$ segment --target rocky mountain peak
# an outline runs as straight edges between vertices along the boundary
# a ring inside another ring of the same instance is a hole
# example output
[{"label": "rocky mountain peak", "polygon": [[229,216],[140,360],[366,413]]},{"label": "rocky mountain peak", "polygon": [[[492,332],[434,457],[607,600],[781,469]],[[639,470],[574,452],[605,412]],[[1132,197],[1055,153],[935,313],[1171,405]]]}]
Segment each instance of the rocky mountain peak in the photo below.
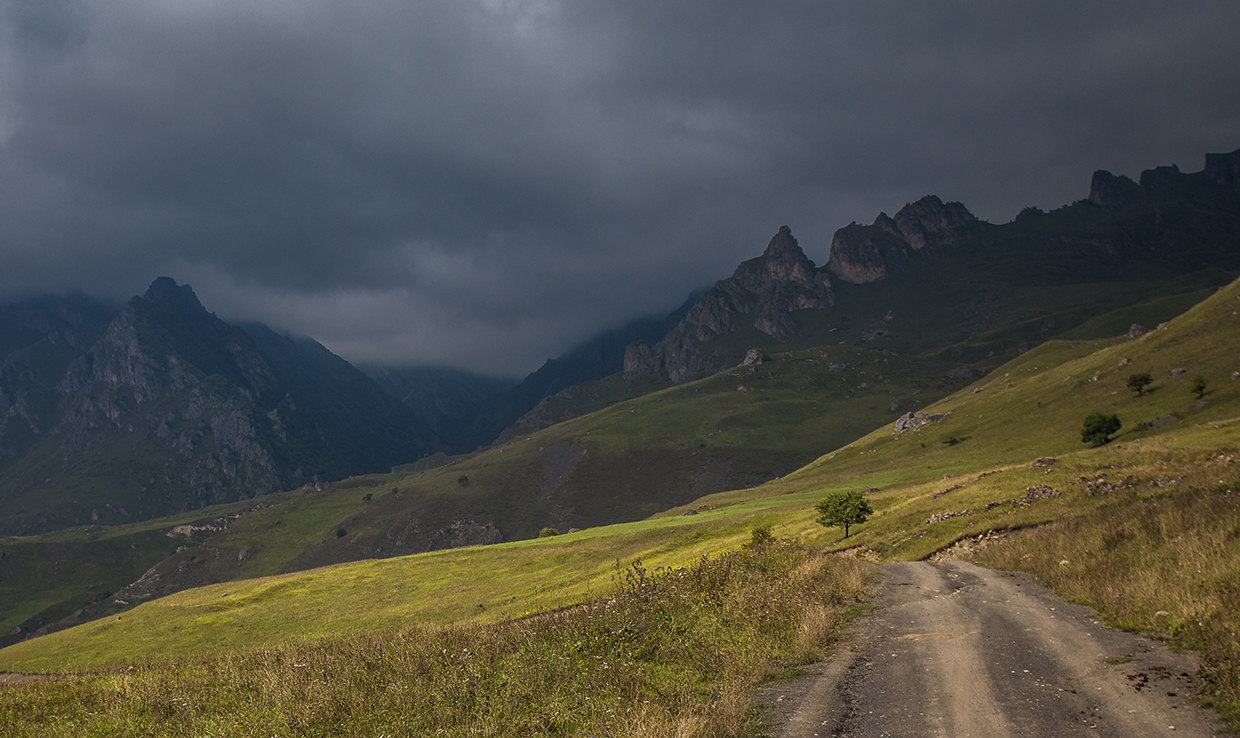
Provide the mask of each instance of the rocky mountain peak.
[{"label": "rocky mountain peak", "polygon": [[789,227],[785,225],[773,236],[761,257],[743,263],[735,270],[732,279],[749,291],[756,293],[765,293],[785,287],[794,285],[814,290],[815,265],[804,253]]},{"label": "rocky mountain peak", "polygon": [[959,202],[944,202],[932,194],[905,206],[893,218],[881,212],[871,226],[863,226],[854,222],[835,233],[826,267],[831,274],[846,282],[861,284],[885,279],[890,271],[903,265],[912,254],[923,250],[956,244],[974,235],[986,226]]},{"label": "rocky mountain peak", "polygon": [[1126,176],[1116,176],[1105,170],[1098,170],[1093,173],[1088,201],[1100,207],[1104,210],[1113,211],[1121,207],[1129,201],[1140,188],[1138,184]]},{"label": "rocky mountain peak", "polygon": [[792,313],[799,310],[831,307],[835,302],[829,277],[805,255],[786,224],[774,235],[761,256],[742,263],[729,278],[719,281],[691,308],[683,319],[654,348],[640,341],[626,347],[623,370],[630,376],[663,371],[674,381],[681,382],[719,370],[729,363],[729,358],[715,355],[705,356],[702,345],[717,336],[733,332],[748,323],[780,342],[787,340],[799,330]]},{"label": "rocky mountain peak", "polygon": [[187,309],[206,312],[190,285],[179,285],[173,278],[162,276],[154,280],[145,293],[142,299],[152,304],[173,307],[183,310]]},{"label": "rocky mountain peak", "polygon": [[980,221],[960,202],[942,202],[937,196],[929,195],[913,203],[907,204],[896,214],[894,220],[905,241],[914,249],[954,244],[976,231]]}]

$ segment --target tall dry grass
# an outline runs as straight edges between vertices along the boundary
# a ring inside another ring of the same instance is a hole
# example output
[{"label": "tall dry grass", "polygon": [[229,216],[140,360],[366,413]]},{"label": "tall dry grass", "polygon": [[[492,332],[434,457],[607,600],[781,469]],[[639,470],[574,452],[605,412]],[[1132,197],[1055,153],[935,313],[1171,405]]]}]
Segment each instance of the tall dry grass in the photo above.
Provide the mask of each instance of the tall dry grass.
[{"label": "tall dry grass", "polygon": [[1217,706],[1234,726],[1240,724],[1240,565],[1240,492],[1219,488],[1146,499],[1130,498],[1083,517],[1064,521],[1003,539],[974,552],[976,562],[995,568],[1025,570],[1066,598],[1092,606],[1111,622],[1125,628],[1169,638],[1201,651],[1210,692],[1207,701]]},{"label": "tall dry grass", "polygon": [[142,667],[0,690],[0,736],[435,736],[635,736],[659,738],[738,735],[752,719],[750,695],[757,682],[793,664],[816,658],[838,633],[847,609],[863,595],[867,566],[862,562],[775,541],[702,561],[687,569],[647,571],[639,563],[617,573],[614,595],[560,612],[489,627],[413,628],[399,633]]}]

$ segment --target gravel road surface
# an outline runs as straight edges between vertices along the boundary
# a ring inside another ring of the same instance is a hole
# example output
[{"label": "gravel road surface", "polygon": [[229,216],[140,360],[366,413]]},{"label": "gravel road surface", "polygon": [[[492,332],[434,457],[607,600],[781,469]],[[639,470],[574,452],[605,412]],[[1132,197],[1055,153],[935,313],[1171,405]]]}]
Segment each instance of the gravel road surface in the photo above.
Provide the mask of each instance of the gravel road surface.
[{"label": "gravel road surface", "polygon": [[811,668],[811,677],[768,689],[774,733],[778,738],[924,736],[1003,738],[1009,736],[1211,736],[1228,734],[1213,712],[1197,706],[1198,662],[1193,654],[1171,652],[1156,642],[1101,625],[1087,608],[1068,604],[1024,575],[983,569],[963,561],[898,563],[883,566],[876,601],[882,608],[857,622],[836,656]]}]

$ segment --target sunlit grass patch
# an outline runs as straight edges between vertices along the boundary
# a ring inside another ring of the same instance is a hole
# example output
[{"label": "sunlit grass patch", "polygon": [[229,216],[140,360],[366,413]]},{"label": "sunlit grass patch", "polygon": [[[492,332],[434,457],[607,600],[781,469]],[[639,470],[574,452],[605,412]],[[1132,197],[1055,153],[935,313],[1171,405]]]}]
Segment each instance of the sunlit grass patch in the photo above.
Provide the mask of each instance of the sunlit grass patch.
[{"label": "sunlit grass patch", "polygon": [[836,637],[850,607],[863,597],[867,564],[778,540],[700,561],[691,567],[645,570],[640,563],[618,570],[611,595],[557,612],[499,624],[409,629],[390,636],[359,636],[297,646],[145,666],[0,690],[0,734],[39,736],[127,735],[138,736],[418,736],[427,735],[556,736],[560,735],[695,736],[739,734],[751,717],[749,693],[760,680],[820,656]]}]

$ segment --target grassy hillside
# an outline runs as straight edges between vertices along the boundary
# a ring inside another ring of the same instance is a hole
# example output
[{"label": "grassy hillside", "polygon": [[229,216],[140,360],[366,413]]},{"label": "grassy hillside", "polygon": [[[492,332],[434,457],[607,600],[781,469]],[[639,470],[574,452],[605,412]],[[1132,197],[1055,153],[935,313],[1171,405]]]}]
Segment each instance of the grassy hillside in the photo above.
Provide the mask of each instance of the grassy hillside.
[{"label": "grassy hillside", "polygon": [[[158,722],[164,732],[239,734],[295,719],[304,703],[336,734],[406,733],[412,729],[386,693],[364,686],[398,678],[431,701],[415,713],[439,715],[435,695],[460,694],[468,715],[443,715],[439,725],[460,736],[489,724],[497,734],[515,734],[492,721],[502,715],[519,722],[522,734],[552,735],[586,729],[654,735],[732,733],[744,724],[744,693],[756,677],[796,661],[794,646],[726,686],[703,677],[695,697],[641,681],[642,708],[619,716],[572,708],[551,698],[519,700],[483,674],[533,674],[549,696],[569,684],[576,694],[613,700],[623,687],[591,676],[611,654],[625,654],[649,676],[686,660],[665,646],[631,649],[635,638],[705,639],[700,650],[731,649],[748,624],[769,616],[757,589],[735,602],[701,592],[692,609],[708,619],[626,618],[593,631],[583,624],[635,591],[643,598],[638,612],[665,613],[663,597],[683,598],[674,581],[706,581],[709,567],[673,571],[634,589],[632,572],[685,564],[762,539],[754,531],[768,525],[775,538],[891,559],[921,558],[958,545],[1054,521],[1077,521],[1092,544],[1055,563],[1063,589],[1082,580],[1081,563],[1124,548],[1140,531],[1124,532],[1124,521],[1145,521],[1142,550],[1161,551],[1173,537],[1195,529],[1219,562],[1240,558],[1237,521],[1209,499],[1230,500],[1240,480],[1240,365],[1240,284],[1231,284],[1164,328],[1139,338],[1047,343],[928,408],[946,418],[896,436],[889,425],[760,487],[715,494],[693,501],[694,516],[677,509],[643,521],[548,538],[349,564],[307,572],[210,586],[155,600],[120,615],[0,649],[0,669],[41,672],[110,669],[145,663],[139,669],[0,690],[0,712],[27,734],[61,734]],[[1230,633],[1240,624],[1228,598],[1193,597],[1129,621],[1130,627],[1186,623],[1190,613],[1211,633]],[[811,505],[828,491],[865,489],[877,512],[848,539],[815,523]],[[1153,593],[1186,579],[1191,593],[1232,592],[1236,570],[1226,565],[1189,572],[1177,556],[1158,552]],[[1080,441],[1081,421],[1089,412],[1117,413],[1125,424],[1114,442],[1094,449]],[[1211,655],[1217,700],[1234,704],[1236,659]],[[423,652],[422,645],[490,654],[513,637],[523,645],[479,660],[477,668]],[[564,622],[546,630],[501,624],[526,615],[566,607]],[[605,446],[641,430],[614,420],[588,428]],[[1173,526],[1162,512],[1167,506],[1218,517],[1223,535],[1186,517]],[[610,411],[653,414],[664,424],[656,394]],[[1157,381],[1140,397],[1125,387],[1128,375],[1148,371]],[[318,700],[300,670],[312,668],[334,697]],[[635,720],[658,708],[670,716],[657,730]],[[401,484],[396,478],[373,478],[352,492]],[[1207,637],[1180,626],[1186,645],[1209,645]],[[434,682],[443,663],[466,681]],[[786,634],[791,621],[810,628],[807,609],[775,629]],[[1114,541],[1098,533],[1097,520],[1110,520]],[[1025,550],[1034,560],[1049,559],[1037,542]],[[1195,375],[1209,381],[1201,398],[1191,388]],[[421,658],[426,676],[401,666]],[[837,590],[837,570],[820,585]],[[553,672],[539,671],[547,661],[566,664]],[[450,623],[456,631],[415,630]],[[726,729],[708,720],[730,715]]]},{"label": "grassy hillside", "polygon": [[[685,517],[681,508],[642,522],[591,529],[564,536],[340,566],[309,573],[211,586],[148,603],[117,619],[90,624],[0,650],[0,668],[43,671],[115,665],[160,654],[191,654],[214,643],[245,647],[351,631],[383,631],[409,621],[432,623],[502,619],[571,603],[606,588],[616,564],[638,557],[653,564],[682,564],[708,551],[735,548],[755,525],[772,524],[776,534],[820,545],[864,546],[884,558],[922,558],[964,537],[1083,514],[1117,502],[1240,483],[1234,457],[1240,436],[1240,381],[1232,380],[1240,337],[1240,286],[1233,284],[1162,329],[1135,339],[1049,343],[1014,360],[968,388],[927,408],[927,412],[950,413],[944,420],[896,436],[889,425],[762,487],[715,494],[692,502],[698,514]],[[868,489],[877,513],[848,540],[813,523],[811,504],[829,490]],[[1090,449],[1079,440],[1082,417],[1096,411],[1117,413],[1126,424],[1114,443]],[[609,420],[582,418],[602,448],[642,434],[636,417]],[[610,415],[654,414],[663,425],[658,393],[610,410]],[[1158,378],[1146,395],[1136,396],[1124,387],[1128,374],[1146,370]],[[354,491],[388,490],[401,479],[373,478]],[[1204,398],[1190,392],[1190,378],[1199,374],[1211,380]],[[1179,419],[1141,430],[1137,424],[1171,416]],[[1055,497],[1028,493],[1040,484],[1059,492]],[[365,620],[356,619],[357,602],[367,602]],[[937,522],[925,522],[940,513],[963,513]],[[521,449],[531,438],[492,452]],[[702,388],[690,384],[675,391],[693,392]]]},{"label": "grassy hillside", "polygon": [[[147,537],[168,545],[168,530],[189,522],[199,528],[192,537],[177,535],[177,546],[160,548],[165,559],[142,556],[118,560],[108,549],[92,552],[88,543],[99,538],[99,528],[77,529],[65,534],[87,542],[76,558],[110,562],[108,591],[116,592],[154,566],[152,574],[117,596],[131,604],[186,588],[315,568],[329,564],[506,540],[531,539],[547,525],[563,531],[639,519],[719,490],[753,487],[794,470],[823,453],[967,383],[945,376],[953,364],[856,348],[834,347],[778,354],[760,367],[739,367],[703,381],[643,395],[537,432],[426,472],[372,475],[265,496],[242,504],[205,508],[191,516],[107,529],[110,536],[137,535],[143,552],[151,548]],[[92,613],[113,615],[113,608],[88,608],[77,617],[84,579],[58,574],[11,587],[0,583],[0,635],[17,626],[24,632],[6,637],[9,642],[40,628],[73,626]],[[53,556],[40,537],[0,538],[0,551],[11,556]],[[628,381],[617,377],[602,382],[603,388]],[[6,582],[4,560],[0,558],[0,582]]]}]

